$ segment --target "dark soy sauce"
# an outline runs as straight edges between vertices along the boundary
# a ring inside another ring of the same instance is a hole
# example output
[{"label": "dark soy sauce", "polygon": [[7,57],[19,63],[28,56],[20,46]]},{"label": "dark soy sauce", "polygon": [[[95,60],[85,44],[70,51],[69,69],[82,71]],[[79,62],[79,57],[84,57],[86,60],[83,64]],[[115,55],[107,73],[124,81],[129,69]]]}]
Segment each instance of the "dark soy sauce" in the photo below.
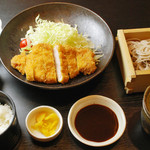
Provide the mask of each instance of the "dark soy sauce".
[{"label": "dark soy sauce", "polygon": [[115,135],[118,129],[118,121],[116,116],[114,112],[110,109],[109,108],[102,105],[97,104],[93,104],[83,108],[78,112],[76,117],[75,120],[75,126],[78,132],[81,136],[87,140],[96,142],[100,142],[105,141],[109,139]]}]

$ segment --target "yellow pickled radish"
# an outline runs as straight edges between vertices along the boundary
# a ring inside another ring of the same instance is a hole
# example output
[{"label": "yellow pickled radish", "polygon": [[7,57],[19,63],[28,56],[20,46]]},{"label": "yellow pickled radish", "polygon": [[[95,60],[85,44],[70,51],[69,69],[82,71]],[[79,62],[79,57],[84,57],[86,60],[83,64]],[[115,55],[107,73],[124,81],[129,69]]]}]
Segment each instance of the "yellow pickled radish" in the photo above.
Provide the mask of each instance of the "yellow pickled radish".
[{"label": "yellow pickled radish", "polygon": [[36,117],[36,121],[34,125],[33,126],[32,125],[33,129],[37,130],[42,133],[42,134],[46,136],[50,136],[54,134],[57,128],[59,122],[59,118],[58,117],[54,112],[50,113],[44,112],[40,112],[42,113],[38,113]]},{"label": "yellow pickled radish", "polygon": [[45,117],[46,113],[44,112],[42,112],[38,114],[36,118],[37,123],[38,122],[42,121]]}]

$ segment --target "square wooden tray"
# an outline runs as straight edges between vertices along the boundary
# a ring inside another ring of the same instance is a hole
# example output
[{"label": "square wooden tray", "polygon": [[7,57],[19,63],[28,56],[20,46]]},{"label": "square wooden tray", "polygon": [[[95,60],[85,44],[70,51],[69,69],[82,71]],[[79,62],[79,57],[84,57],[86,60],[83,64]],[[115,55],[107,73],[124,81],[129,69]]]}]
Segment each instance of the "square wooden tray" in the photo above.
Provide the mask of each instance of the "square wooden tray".
[{"label": "square wooden tray", "polygon": [[116,36],[117,46],[116,51],[120,67],[124,83],[125,89],[127,94],[131,93],[140,92],[144,92],[148,85],[149,86],[150,84],[150,70],[135,70],[133,64],[129,51],[127,43],[127,39],[132,38],[138,38],[142,40],[146,39],[150,39],[150,28],[142,28],[140,29],[121,29],[117,31],[117,38]]}]

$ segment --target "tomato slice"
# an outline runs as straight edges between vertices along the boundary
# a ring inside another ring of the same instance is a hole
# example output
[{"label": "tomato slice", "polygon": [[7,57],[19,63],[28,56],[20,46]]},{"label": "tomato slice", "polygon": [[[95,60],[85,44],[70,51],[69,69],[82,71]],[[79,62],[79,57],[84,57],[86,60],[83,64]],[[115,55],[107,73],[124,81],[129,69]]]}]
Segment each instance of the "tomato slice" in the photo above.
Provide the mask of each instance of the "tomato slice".
[{"label": "tomato slice", "polygon": [[28,40],[24,39],[20,42],[20,48],[23,48],[27,46],[27,41]]}]

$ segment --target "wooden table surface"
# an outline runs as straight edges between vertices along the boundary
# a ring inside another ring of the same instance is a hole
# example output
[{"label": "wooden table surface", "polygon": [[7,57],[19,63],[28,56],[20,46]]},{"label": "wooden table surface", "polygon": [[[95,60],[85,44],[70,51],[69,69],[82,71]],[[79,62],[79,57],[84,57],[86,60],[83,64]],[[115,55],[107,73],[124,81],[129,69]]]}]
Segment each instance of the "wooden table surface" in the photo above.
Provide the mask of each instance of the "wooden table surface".
[{"label": "wooden table surface", "polygon": [[[79,150],[83,149],[85,150],[102,149],[109,150],[107,149],[118,150],[128,150],[126,149],[135,150],[139,149],[142,150],[146,150],[150,149],[150,137],[145,134],[142,129],[140,121],[140,115],[143,93],[138,93],[126,95],[122,78],[117,58],[115,52],[111,61],[105,70],[97,77],[91,81],[81,86],[76,87],[71,89],[56,91],[45,90],[29,86],[19,81],[10,75],[2,65],[0,62],[0,89],[6,93],[12,98],[15,103],[17,111],[18,119],[20,124],[21,132],[21,137],[15,149],[28,150],[36,149],[67,150]],[[127,121],[127,126],[125,131],[122,137],[118,141],[111,145],[106,147],[98,148],[92,148],[84,145],[77,141],[72,135],[69,130],[67,123],[67,117],[70,107],[79,99],[89,95],[102,95],[110,98],[116,101],[123,109],[125,113]],[[150,0],[65,0],[62,2],[69,2],[77,4],[88,8],[92,10],[99,15],[106,21],[113,33],[114,37],[116,36],[117,29],[138,28],[144,28],[150,26]],[[58,138],[51,142],[45,143],[41,143],[33,140],[27,132],[25,126],[25,118],[28,112],[33,108],[40,105],[49,105],[53,106],[58,109],[61,113],[63,117],[64,122],[64,126],[62,132]],[[0,0],[0,17],[3,23],[3,27],[16,15],[21,11],[27,8],[38,4],[52,1],[50,0]]]}]

